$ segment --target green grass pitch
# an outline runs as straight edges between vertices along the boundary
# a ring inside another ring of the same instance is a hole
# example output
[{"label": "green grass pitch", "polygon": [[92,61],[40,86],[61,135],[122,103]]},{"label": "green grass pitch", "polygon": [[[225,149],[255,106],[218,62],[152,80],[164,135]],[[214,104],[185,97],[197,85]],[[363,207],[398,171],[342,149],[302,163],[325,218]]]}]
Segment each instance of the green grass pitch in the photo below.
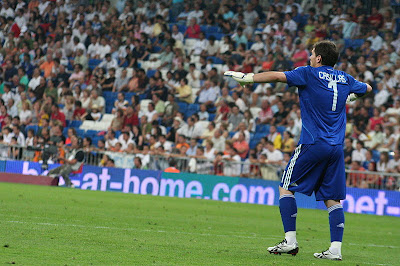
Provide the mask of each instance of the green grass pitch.
[{"label": "green grass pitch", "polygon": [[346,214],[346,224],[343,248],[343,261],[339,262],[316,260],[312,253],[322,251],[329,246],[329,235],[328,216],[326,211],[299,209],[297,226],[300,251],[297,256],[284,255],[280,256],[268,254],[265,248],[283,239],[283,234],[278,207],[257,205],[219,202],[207,200],[171,198],[107,192],[84,191],[83,190],[15,184],[0,183],[0,265],[13,263],[21,265],[170,265],[332,265],[400,265],[400,219],[395,217],[381,217],[369,215]]}]

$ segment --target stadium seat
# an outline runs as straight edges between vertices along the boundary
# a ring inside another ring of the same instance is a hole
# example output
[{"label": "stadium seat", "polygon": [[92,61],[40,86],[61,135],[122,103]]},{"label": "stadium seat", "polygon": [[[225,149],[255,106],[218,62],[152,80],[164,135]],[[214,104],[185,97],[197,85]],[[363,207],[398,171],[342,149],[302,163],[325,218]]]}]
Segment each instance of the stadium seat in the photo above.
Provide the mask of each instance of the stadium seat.
[{"label": "stadium seat", "polygon": [[225,62],[225,61],[217,57],[211,56],[212,57],[208,57],[207,60],[210,59],[211,59],[214,64],[224,64]]},{"label": "stadium seat", "polygon": [[184,34],[187,28],[187,26],[183,24],[177,24],[178,28],[178,31]]},{"label": "stadium seat", "polygon": [[263,138],[267,136],[267,134],[263,132],[256,132],[253,138],[253,139],[258,141]]},{"label": "stadium seat", "polygon": [[149,77],[153,77],[156,72],[156,70],[149,69],[147,72],[146,76],[147,74],[147,77],[151,78]]},{"label": "stadium seat", "polygon": [[153,53],[160,53],[162,50],[163,49],[159,46],[154,46],[153,49]]},{"label": "stadium seat", "polygon": [[77,136],[83,138],[84,136],[85,130],[81,129],[76,129]]},{"label": "stadium seat", "polygon": [[96,135],[100,132],[96,130],[88,130],[85,132],[85,136],[92,138],[96,136],[98,136]]},{"label": "stadium seat", "polygon": [[221,28],[217,26],[208,26],[205,32],[208,33],[219,33],[221,32]]},{"label": "stadium seat", "polygon": [[206,33],[206,37],[207,39],[212,35],[217,39],[215,40],[219,40],[223,39],[223,37],[227,34],[221,33]]},{"label": "stadium seat", "polygon": [[278,132],[282,134],[283,134],[284,131],[286,131],[286,127],[284,126],[278,126],[277,129]]},{"label": "stadium seat", "polygon": [[82,125],[82,121],[78,120],[73,120],[71,121],[69,126],[72,127],[77,128],[81,126]]},{"label": "stadium seat", "polygon": [[256,126],[256,133],[261,133],[268,134],[269,132],[270,126],[268,125],[262,124],[260,124]]},{"label": "stadium seat", "polygon": [[184,115],[186,112],[188,107],[188,103],[184,102],[177,102],[177,103],[179,107],[179,112],[183,113]]},{"label": "stadium seat", "polygon": [[85,120],[79,128],[79,129],[87,131],[85,130],[88,130],[93,129],[95,124],[95,121],[93,121]]},{"label": "stadium seat", "polygon": [[376,150],[372,150],[372,156],[374,161],[377,162],[380,160],[380,152]]},{"label": "stadium seat", "polygon": [[36,136],[37,131],[38,133],[39,126],[37,125],[28,125],[27,127],[26,125],[25,131],[27,135],[28,130],[32,129],[34,132]]},{"label": "stadium seat", "polygon": [[102,119],[100,120],[104,122],[109,121],[111,122],[114,118],[115,116],[112,114],[104,114]]},{"label": "stadium seat", "polygon": [[216,114],[214,113],[210,113],[209,116],[208,120],[210,121],[214,121],[214,120],[216,116]]},{"label": "stadium seat", "polygon": [[251,139],[249,145],[250,149],[255,149],[256,147],[259,142],[259,140],[253,139]]}]

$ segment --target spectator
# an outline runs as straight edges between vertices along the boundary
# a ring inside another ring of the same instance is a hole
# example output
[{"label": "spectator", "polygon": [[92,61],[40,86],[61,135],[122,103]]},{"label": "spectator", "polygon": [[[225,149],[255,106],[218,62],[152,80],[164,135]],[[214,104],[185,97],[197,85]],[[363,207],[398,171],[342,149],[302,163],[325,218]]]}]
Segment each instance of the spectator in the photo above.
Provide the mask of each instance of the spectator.
[{"label": "spectator", "polygon": [[[350,173],[347,179],[346,185],[348,186],[357,187],[361,187],[365,186],[362,184],[366,182],[366,175],[362,173]],[[360,161],[352,161],[350,170],[354,171],[358,171],[362,172],[366,170],[361,166],[361,165]]]},{"label": "spectator", "polygon": [[351,160],[359,162],[359,164],[362,164],[365,160],[366,162],[366,155],[367,151],[364,147],[364,143],[361,141],[357,141],[356,147],[357,148],[352,151]]},{"label": "spectator", "polygon": [[188,85],[188,81],[186,78],[182,78],[180,81],[180,86],[176,87],[172,86],[176,93],[178,93],[178,99],[185,102],[190,103],[192,103],[193,102],[192,97],[192,88]]},{"label": "spectator", "polygon": [[232,129],[236,129],[238,127],[239,123],[243,121],[244,119],[243,113],[242,115],[239,111],[238,105],[237,107],[236,105],[232,107],[232,113],[230,113],[228,121],[228,123],[230,123],[232,127]]},{"label": "spectator", "polygon": [[127,84],[128,86],[129,79],[127,75],[127,70],[125,69],[123,69],[121,73],[121,76],[116,78],[114,84],[113,83],[113,88],[112,90],[113,92],[125,90],[127,89]]},{"label": "spectator", "polygon": [[104,97],[98,95],[98,92],[96,90],[92,90],[90,96],[90,102],[89,106],[91,109],[93,105],[96,105],[98,110],[102,113],[106,112],[105,111],[105,101]]},{"label": "spectator", "polygon": [[246,158],[249,151],[249,145],[247,141],[245,139],[245,135],[243,132],[239,132],[237,140],[233,143],[233,147],[237,150],[238,155],[242,158],[240,159],[244,159]]},{"label": "spectator", "polygon": [[272,125],[270,127],[270,131],[268,135],[267,136],[267,140],[273,143],[275,149],[280,149],[282,145],[282,137],[281,135],[277,130],[276,126]]}]

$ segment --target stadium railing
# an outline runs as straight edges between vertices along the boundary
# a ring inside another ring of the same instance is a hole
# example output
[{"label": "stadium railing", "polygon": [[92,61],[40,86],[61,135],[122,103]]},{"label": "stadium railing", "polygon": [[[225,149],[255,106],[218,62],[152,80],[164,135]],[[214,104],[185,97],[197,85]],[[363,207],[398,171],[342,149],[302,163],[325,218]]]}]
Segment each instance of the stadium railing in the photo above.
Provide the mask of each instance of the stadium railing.
[{"label": "stadium railing", "polygon": [[[171,160],[175,161],[176,168],[183,172],[196,174],[215,175],[238,177],[245,177],[257,179],[274,180],[279,181],[286,164],[278,165],[274,165],[247,160],[245,161],[235,161],[225,158],[219,158],[212,160],[202,158],[183,156],[175,154],[144,154],[140,153],[134,154],[129,154],[118,152],[110,152],[92,151],[90,152],[85,152],[85,164],[95,166],[104,166],[104,159],[105,155],[114,160],[116,168],[135,168],[133,163],[134,157],[140,157],[143,164],[142,169],[157,170],[163,170],[170,166]],[[396,173],[365,171],[358,171],[346,169],[346,174],[347,186],[352,187],[391,190],[400,190],[400,173]],[[36,161],[42,151],[35,151],[30,148],[13,145],[0,144],[0,159],[9,160]],[[50,154],[50,162],[55,162],[58,156],[57,154]]]}]

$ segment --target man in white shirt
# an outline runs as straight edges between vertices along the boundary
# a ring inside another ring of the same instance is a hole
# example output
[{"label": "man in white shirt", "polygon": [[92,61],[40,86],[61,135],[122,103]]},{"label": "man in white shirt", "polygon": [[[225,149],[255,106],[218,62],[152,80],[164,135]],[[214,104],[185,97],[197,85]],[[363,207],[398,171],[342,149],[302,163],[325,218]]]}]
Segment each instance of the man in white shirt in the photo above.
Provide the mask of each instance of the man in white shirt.
[{"label": "man in white shirt", "polygon": [[43,14],[50,2],[48,1],[40,1],[38,8],[39,10],[40,15],[44,15]]},{"label": "man in white shirt", "polygon": [[177,130],[177,134],[180,135],[182,135],[189,139],[194,138],[195,132],[195,127],[194,123],[195,123],[193,118],[191,117],[190,116],[187,120],[187,124],[186,124],[179,129]]},{"label": "man in white shirt", "polygon": [[165,135],[161,135],[158,137],[158,141],[155,145],[155,148],[159,148],[157,147],[162,146],[164,148],[165,152],[169,153],[172,152],[173,143],[170,141],[166,140],[166,139]]},{"label": "man in white shirt", "polygon": [[7,105],[9,100],[14,98],[14,94],[11,90],[10,86],[8,84],[4,84],[4,92],[2,96],[2,100],[5,102],[3,103]]},{"label": "man in white shirt", "polygon": [[3,1],[3,6],[1,10],[0,11],[0,16],[2,16],[6,18],[10,17],[14,18],[15,14],[13,9],[9,6],[8,1]]},{"label": "man in white shirt", "polygon": [[224,167],[223,172],[225,176],[236,176],[236,177],[240,176],[241,172],[241,166],[240,161],[241,163],[241,158],[238,154],[236,149],[234,148],[230,148],[229,151],[229,155],[225,155],[223,156],[224,162]]},{"label": "man in white shirt", "polygon": [[98,41],[98,37],[96,35],[92,35],[91,38],[91,43],[88,47],[87,54],[89,58],[95,58],[98,54],[100,45]]},{"label": "man in white shirt", "polygon": [[239,95],[237,91],[234,91],[232,94],[232,98],[234,99],[235,103],[239,108],[242,113],[244,113],[248,108],[245,103],[241,97],[239,97]]},{"label": "man in white shirt", "polygon": [[110,53],[109,53],[105,55],[105,59],[96,67],[99,68],[105,68],[107,71],[107,73],[109,69],[114,68],[114,69],[118,68],[118,63],[116,59],[113,59]]},{"label": "man in white shirt", "polygon": [[113,130],[109,130],[105,136],[105,148],[108,149],[109,149],[115,146],[116,143],[118,143],[118,139],[115,136],[115,132]]},{"label": "man in white shirt", "polygon": [[210,42],[206,39],[205,38],[205,34],[202,32],[200,32],[199,36],[199,40],[197,40],[191,51],[190,55],[201,55],[202,52],[206,50],[209,43]]},{"label": "man in white shirt", "polygon": [[91,92],[90,109],[92,105],[96,105],[98,106],[98,110],[102,112],[100,113],[104,113],[105,111],[105,101],[104,97],[98,95],[98,94],[97,90],[92,90]]},{"label": "man in white shirt", "polygon": [[377,107],[379,107],[386,103],[390,95],[387,90],[384,89],[384,84],[382,83],[378,83],[377,86],[379,92],[375,94],[374,99],[374,105]]},{"label": "man in white shirt", "polygon": [[216,129],[214,133],[214,135],[211,140],[213,143],[213,148],[214,148],[216,152],[223,152],[225,149],[225,141],[226,141],[225,137],[222,136],[222,130],[218,129]]},{"label": "man in white shirt", "polygon": [[385,113],[386,114],[390,116],[400,117],[400,100],[396,100],[394,103],[393,107],[388,108]]},{"label": "man in white shirt", "polygon": [[79,26],[78,30],[77,28],[73,29],[73,38],[76,37],[80,38],[79,39],[80,44],[81,43],[85,43],[87,36],[87,32],[86,34],[84,26]]},{"label": "man in white shirt", "polygon": [[199,22],[200,22],[203,16],[203,12],[204,11],[200,10],[200,6],[197,2],[195,5],[195,10],[191,11],[188,16],[187,19],[187,25],[189,25],[192,18],[196,18],[196,21]]},{"label": "man in white shirt", "polygon": [[17,24],[18,26],[21,30],[22,33],[22,27],[26,26],[26,18],[24,17],[23,10],[19,9],[17,9],[16,14],[16,16],[14,20]]},{"label": "man in white shirt", "polygon": [[147,9],[143,2],[144,1],[139,1],[135,10],[135,14],[136,16],[141,15],[145,15],[147,13]]},{"label": "man in white shirt", "polygon": [[396,150],[395,149],[393,158],[390,160],[389,161],[387,167],[388,172],[391,172],[398,173],[399,168],[400,164],[400,154],[399,150]]},{"label": "man in white shirt", "polygon": [[98,50],[97,54],[99,58],[100,59],[104,59],[106,55],[106,54],[110,53],[111,49],[110,45],[108,44],[107,39],[103,37],[101,40],[100,45],[98,48]]},{"label": "man in white shirt", "polygon": [[268,159],[263,162],[265,163],[269,166],[268,169],[263,169],[268,171],[265,171],[269,173],[263,173],[263,177],[267,176],[269,177],[268,179],[278,180],[278,177],[276,171],[277,171],[277,167],[281,165],[283,160],[283,153],[279,150],[274,148],[274,144],[270,141],[267,141],[266,146],[266,148],[263,153],[265,154],[267,158]]},{"label": "man in white shirt", "polygon": [[336,10],[336,14],[331,21],[330,24],[332,26],[335,28],[339,28],[343,26],[345,21],[346,15],[345,13],[344,15],[342,8],[338,7]]},{"label": "man in white shirt", "polygon": [[25,137],[23,133],[21,131],[19,126],[15,125],[13,127],[13,131],[14,132],[10,133],[11,137],[16,137],[17,139],[17,141],[18,145],[24,147],[25,145]]},{"label": "man in white shirt", "polygon": [[[133,144],[134,146],[136,145],[134,141],[130,138],[129,132],[125,131],[123,132],[122,132],[120,137],[118,138],[118,142],[121,143],[121,150],[124,150],[128,148],[129,144]],[[121,137],[122,135],[122,139]]]},{"label": "man in white shirt", "polygon": [[215,91],[211,86],[211,81],[207,80],[206,80],[203,87],[201,89],[198,93],[198,101],[199,103],[209,105],[214,104],[215,101],[217,97],[217,95]]},{"label": "man in white shirt", "polygon": [[296,32],[297,28],[297,24],[296,23],[292,18],[292,17],[290,13],[287,13],[285,16],[285,20],[283,25],[284,29],[288,29],[292,34]]},{"label": "man in white shirt", "polygon": [[366,155],[367,151],[364,147],[364,145],[362,141],[358,141],[357,140],[356,149],[352,151],[351,161],[357,161],[362,163],[363,162],[366,160]]},{"label": "man in white shirt", "polygon": [[142,114],[144,115],[148,118],[146,119],[151,122],[157,119],[158,117],[156,109],[155,111],[155,106],[153,102],[150,102],[147,107],[147,111],[146,111]]},{"label": "man in white shirt", "polygon": [[10,98],[8,101],[7,105],[8,113],[11,117],[19,116],[18,115],[18,109],[13,98]]},{"label": "man in white shirt", "polygon": [[378,51],[382,48],[383,42],[383,41],[382,37],[379,36],[377,31],[376,29],[372,29],[371,32],[371,36],[366,39],[370,41],[371,41],[371,49],[374,51]]}]

